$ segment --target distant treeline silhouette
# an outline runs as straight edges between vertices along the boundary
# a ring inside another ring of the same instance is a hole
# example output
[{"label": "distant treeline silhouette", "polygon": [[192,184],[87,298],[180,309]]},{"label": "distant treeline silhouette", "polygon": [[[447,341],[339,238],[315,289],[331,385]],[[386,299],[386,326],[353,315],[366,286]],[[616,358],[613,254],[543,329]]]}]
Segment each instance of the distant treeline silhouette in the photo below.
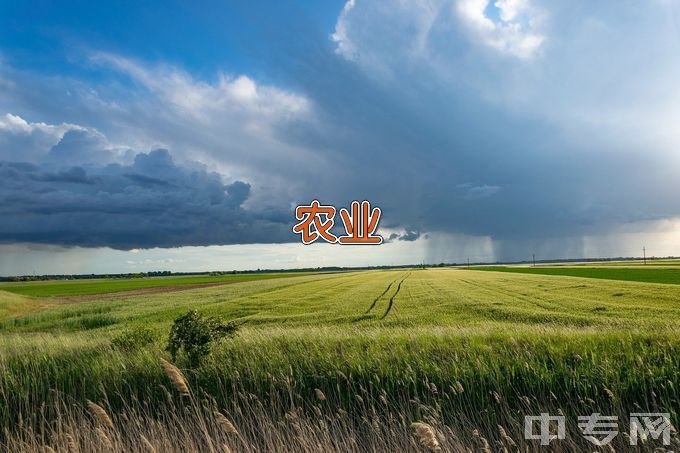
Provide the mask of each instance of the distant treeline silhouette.
[{"label": "distant treeline silhouette", "polygon": [[[393,269],[436,267],[464,267],[476,265],[498,265],[521,264],[532,264],[533,260],[523,260],[521,261],[475,261],[458,263],[452,262],[410,264],[349,267],[335,266],[286,269],[265,269],[218,271],[189,272],[156,271],[132,273],[108,274],[54,274],[10,276],[0,276],[0,282],[16,282],[54,280],[117,279],[177,276],[214,276],[240,274],[267,273],[318,272],[330,272]],[[558,263],[593,262],[608,262],[642,260],[642,257],[612,257],[610,258],[572,258],[550,259],[536,259],[535,263],[545,264]],[[680,259],[680,257],[672,256],[664,257],[647,257],[647,261],[657,260]]]}]

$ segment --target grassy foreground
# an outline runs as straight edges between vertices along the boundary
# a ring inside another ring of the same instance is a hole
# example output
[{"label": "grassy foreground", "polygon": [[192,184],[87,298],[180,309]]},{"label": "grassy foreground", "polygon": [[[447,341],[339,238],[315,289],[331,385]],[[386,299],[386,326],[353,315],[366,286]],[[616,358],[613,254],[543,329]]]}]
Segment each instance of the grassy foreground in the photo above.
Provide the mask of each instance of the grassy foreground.
[{"label": "grassy foreground", "polygon": [[[552,444],[554,451],[597,451],[579,434],[575,417],[595,412],[619,416],[621,434],[612,443],[616,451],[631,451],[626,435],[629,412],[669,412],[676,426],[680,407],[680,304],[680,286],[535,275],[440,269],[345,273],[256,281],[172,293],[74,303],[52,303],[5,293],[0,300],[0,418],[3,445],[10,451],[35,451],[48,447],[58,451],[129,451],[355,451],[491,451],[540,450],[539,444],[523,439],[523,415],[566,414],[568,439]],[[211,357],[195,370],[177,362],[192,394],[182,397],[182,387],[160,363],[170,322],[189,308],[244,323],[237,338],[221,342]],[[144,325],[156,331],[155,342],[124,351],[112,346],[111,340],[125,330]],[[651,439],[639,448],[651,451],[660,445]],[[86,403],[87,399],[97,403],[107,417]]]}]

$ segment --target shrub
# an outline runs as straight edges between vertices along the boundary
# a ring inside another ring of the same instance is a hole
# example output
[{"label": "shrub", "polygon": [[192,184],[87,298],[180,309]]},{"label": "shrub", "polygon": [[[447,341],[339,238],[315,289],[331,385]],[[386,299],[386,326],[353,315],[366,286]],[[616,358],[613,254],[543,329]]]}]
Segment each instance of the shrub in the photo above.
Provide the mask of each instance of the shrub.
[{"label": "shrub", "polygon": [[139,327],[127,329],[112,339],[111,343],[114,348],[127,351],[131,351],[151,343],[155,340],[155,336],[154,331],[146,327],[137,326]]},{"label": "shrub", "polygon": [[172,356],[173,360],[176,360],[178,352],[182,350],[192,366],[198,366],[201,360],[210,353],[213,343],[227,336],[233,336],[239,326],[232,322],[224,323],[218,319],[213,317],[205,317],[194,309],[186,314],[177,318],[174,322],[170,330],[167,349]]}]

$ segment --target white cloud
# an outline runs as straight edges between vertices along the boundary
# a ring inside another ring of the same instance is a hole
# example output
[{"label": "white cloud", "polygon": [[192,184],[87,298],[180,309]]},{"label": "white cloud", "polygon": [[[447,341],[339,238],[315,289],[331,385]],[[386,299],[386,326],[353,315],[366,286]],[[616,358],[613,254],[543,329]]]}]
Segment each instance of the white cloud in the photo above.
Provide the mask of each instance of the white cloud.
[{"label": "white cloud", "polygon": [[491,6],[489,0],[457,0],[455,7],[456,11],[463,23],[471,34],[482,43],[499,51],[520,58],[526,59],[534,57],[546,38],[534,29],[539,21],[537,13],[531,7],[528,0],[499,0],[492,5],[498,10],[499,20],[494,20],[487,16],[487,9]]},{"label": "white cloud", "polygon": [[123,72],[163,99],[179,113],[207,120],[211,115],[223,113],[228,109],[235,113],[255,117],[264,122],[271,117],[277,117],[308,112],[310,108],[310,102],[303,97],[271,86],[259,85],[248,76],[242,75],[234,77],[223,73],[218,74],[217,83],[210,83],[196,80],[190,75],[174,67],[164,66],[150,68],[126,58],[106,53],[97,53],[92,56],[92,60],[110,65]]},{"label": "white cloud", "polygon": [[356,57],[356,51],[348,35],[347,24],[347,18],[350,13],[356,6],[356,0],[348,0],[345,4],[338,18],[334,32],[331,36],[331,40],[337,43],[336,52],[342,55],[349,60],[354,60]]},{"label": "white cloud", "polygon": [[529,4],[528,0],[499,0],[493,5],[500,10],[500,17],[503,21],[507,22],[511,22],[518,18],[523,11],[527,9]]},{"label": "white cloud", "polygon": [[122,160],[129,149],[125,147],[118,147],[110,143],[104,135],[95,129],[68,123],[54,124],[47,124],[43,122],[30,122],[18,115],[7,113],[0,117],[0,160],[33,163],[50,163],[60,167],[65,167],[92,163],[103,164]]},{"label": "white cloud", "polygon": [[40,122],[32,123],[27,121],[18,115],[7,113],[0,117],[0,160],[7,160],[27,162],[36,162],[45,158],[51,147],[59,143],[66,132],[71,131],[82,131],[86,129],[76,125],[63,123],[56,125],[51,125]]},{"label": "white cloud", "polygon": [[273,86],[259,83],[247,75],[235,75],[219,72],[213,80],[199,79],[179,68],[167,65],[152,66],[120,56],[107,53],[91,54],[91,61],[130,79],[134,87],[123,91],[101,92],[83,100],[96,108],[100,120],[105,126],[116,125],[118,130],[106,130],[108,138],[123,142],[136,149],[167,148],[178,161],[198,161],[223,174],[253,183],[253,193],[247,202],[255,206],[286,205],[296,200],[301,190],[311,180],[323,181],[323,171],[328,171],[334,166],[323,153],[286,139],[286,134],[299,128],[302,123],[313,128],[316,120],[313,103],[303,95]]},{"label": "white cloud", "polygon": [[[438,38],[459,39],[453,31],[462,27],[472,41],[494,49],[502,54],[524,59],[532,58],[537,54],[545,40],[545,35],[539,30],[543,22],[543,14],[526,0],[499,0],[492,4],[489,0],[457,0],[453,2],[442,0],[376,2],[366,1],[357,6],[356,0],[348,0],[339,14],[331,40],[336,43],[336,52],[349,60],[358,62],[374,71],[386,73],[387,53],[399,54],[403,60],[424,57],[433,57],[430,46],[438,47],[438,42],[430,43],[434,27],[438,24],[449,31],[448,37],[440,34]],[[488,17],[489,9],[494,9],[496,17]]]},{"label": "white cloud", "polygon": [[379,2],[363,1],[357,5],[356,0],[348,0],[339,14],[334,31],[330,38],[336,45],[335,52],[347,60],[361,64],[373,78],[392,77],[396,66],[401,62],[410,62],[417,61],[428,54],[428,41],[432,27],[444,9],[442,0]]},{"label": "white cloud", "polygon": [[0,117],[0,131],[18,135],[29,135],[35,132],[41,132],[51,136],[58,140],[67,130],[76,129],[83,129],[76,125],[62,123],[61,125],[50,125],[43,123],[30,123],[19,116],[7,112],[4,116]]}]

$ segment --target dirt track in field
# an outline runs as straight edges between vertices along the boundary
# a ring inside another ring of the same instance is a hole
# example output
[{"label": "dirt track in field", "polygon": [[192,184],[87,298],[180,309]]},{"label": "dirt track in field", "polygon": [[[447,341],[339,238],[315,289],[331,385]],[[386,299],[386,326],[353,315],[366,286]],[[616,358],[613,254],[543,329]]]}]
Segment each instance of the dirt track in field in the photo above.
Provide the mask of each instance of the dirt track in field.
[{"label": "dirt track in field", "polygon": [[394,302],[394,300],[399,293],[403,282],[409,277],[411,273],[409,272],[398,284],[395,293],[390,297],[388,305],[385,312],[384,313],[380,319],[384,319],[387,317],[391,310],[393,306]]}]

